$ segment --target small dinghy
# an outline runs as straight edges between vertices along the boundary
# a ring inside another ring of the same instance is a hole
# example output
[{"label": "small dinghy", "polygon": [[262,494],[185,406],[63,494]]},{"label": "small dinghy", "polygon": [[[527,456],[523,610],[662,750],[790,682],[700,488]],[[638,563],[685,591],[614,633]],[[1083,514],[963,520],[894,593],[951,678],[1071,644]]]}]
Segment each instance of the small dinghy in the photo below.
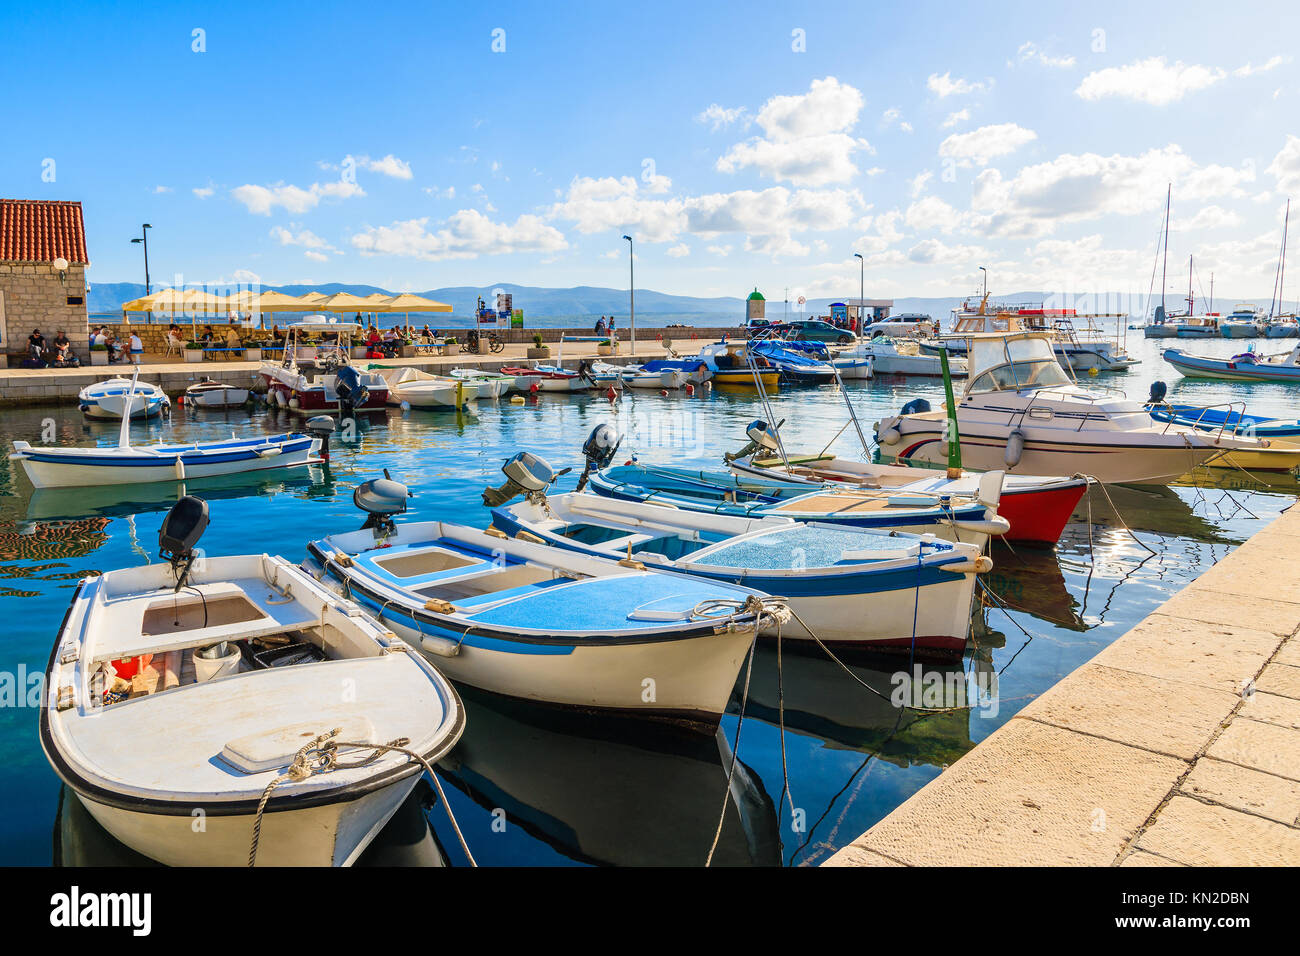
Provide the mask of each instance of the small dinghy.
[{"label": "small dinghy", "polygon": [[[306,567],[377,616],[380,621],[429,655],[451,679],[498,694],[585,710],[609,711],[714,729],[718,724],[761,617],[783,611],[750,589],[667,571],[647,570],[642,563],[600,559],[440,521],[395,524],[392,517],[406,511],[407,487],[386,478],[363,483],[354,493],[354,504],[370,515],[360,531],[329,536],[309,544]],[[504,499],[543,488],[551,469],[531,456],[516,456],[506,468],[511,483]]]},{"label": "small dinghy", "polygon": [[583,391],[592,387],[594,383],[588,368],[584,362],[577,370],[566,370],[556,366],[538,365],[530,368],[521,366],[502,366],[501,372],[514,378],[514,387],[522,391]]},{"label": "small dinghy", "polygon": [[387,404],[399,406],[405,405],[414,408],[462,408],[477,395],[477,390],[462,380],[430,374],[411,367],[388,367],[372,365],[369,370],[378,374],[388,385]]},{"label": "small dinghy", "polygon": [[115,377],[86,386],[78,395],[80,409],[89,418],[114,420],[123,418],[129,406],[131,418],[146,418],[170,412],[170,400],[160,387],[154,384],[120,377]]},{"label": "small dinghy", "polygon": [[1168,422],[1203,431],[1216,432],[1224,429],[1228,434],[1259,438],[1281,438],[1291,440],[1300,440],[1300,419],[1276,419],[1265,416],[1252,415],[1226,408],[1211,408],[1183,405],[1158,404],[1149,406],[1151,417],[1157,421]]},{"label": "small dinghy", "polygon": [[163,562],[111,572],[80,582],[52,653],[47,675],[48,699],[40,714],[41,744],[53,768],[106,830],[135,851],[167,865],[289,865],[347,865],[353,862],[415,787],[424,766],[398,747],[432,765],[454,746],[464,727],[464,709],[454,689],[428,662],[397,638],[284,559],[265,555],[199,557],[194,548],[208,521],[206,502],[186,496],[169,512],[158,535]]},{"label": "small dinghy", "polygon": [[1258,354],[1252,350],[1227,358],[1189,353],[1179,349],[1165,349],[1162,357],[1186,377],[1246,381],[1300,382],[1300,344],[1288,352],[1269,355]]},{"label": "small dinghy", "polygon": [[513,376],[500,374],[472,368],[456,368],[449,373],[450,377],[462,381],[475,390],[475,397],[482,399],[498,399],[515,387],[515,380]]},{"label": "small dinghy", "polygon": [[[191,443],[132,446],[129,439],[130,418],[123,418],[117,447],[81,447],[33,446],[24,440],[15,441],[9,459],[21,463],[28,477],[36,488],[62,488],[189,480],[265,469],[293,467],[320,463],[321,440],[306,434],[294,433],[253,438]],[[128,382],[128,393],[135,386]]]},{"label": "small dinghy", "polygon": [[597,384],[605,385],[619,383],[630,388],[676,389],[686,385],[689,376],[683,369],[667,368],[647,370],[642,365],[632,364],[621,366],[598,361],[592,364],[592,373]]},{"label": "small dinghy", "polygon": [[[879,532],[824,523],[799,523],[787,518],[747,518],[689,512],[654,504],[618,501],[581,492],[548,497],[542,492],[493,511],[493,526],[510,536],[584,554],[636,562],[784,596],[799,621],[782,626],[783,637],[877,647],[900,647],[959,653],[965,646],[977,573],[991,570],[991,561],[976,546],[939,541],[934,536]],[[775,633],[772,624],[763,633]]]},{"label": "small dinghy", "polygon": [[184,395],[184,403],[189,406],[203,408],[229,408],[243,405],[249,400],[250,389],[236,387],[209,379],[206,379],[187,388]]}]

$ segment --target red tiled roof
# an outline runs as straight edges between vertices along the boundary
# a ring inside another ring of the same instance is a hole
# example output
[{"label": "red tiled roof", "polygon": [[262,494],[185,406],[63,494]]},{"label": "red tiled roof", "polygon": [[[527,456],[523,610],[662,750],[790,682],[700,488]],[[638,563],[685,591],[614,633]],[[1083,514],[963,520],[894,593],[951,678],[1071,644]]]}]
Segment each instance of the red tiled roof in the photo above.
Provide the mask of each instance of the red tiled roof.
[{"label": "red tiled roof", "polygon": [[61,257],[72,263],[87,264],[88,260],[81,203],[69,201],[25,200],[0,199],[0,261],[37,262],[51,262]]}]

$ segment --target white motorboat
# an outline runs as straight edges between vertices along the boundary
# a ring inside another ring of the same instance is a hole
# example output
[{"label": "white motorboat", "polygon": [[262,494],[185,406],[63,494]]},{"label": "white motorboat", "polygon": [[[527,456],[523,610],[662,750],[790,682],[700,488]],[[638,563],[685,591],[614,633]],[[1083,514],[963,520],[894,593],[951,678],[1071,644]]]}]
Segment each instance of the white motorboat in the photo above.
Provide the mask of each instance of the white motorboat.
[{"label": "white motorboat", "polygon": [[1236,306],[1230,314],[1219,321],[1219,332],[1225,338],[1255,338],[1263,334],[1269,320],[1256,305],[1243,303]]},{"label": "white motorboat", "polygon": [[40,741],[51,765],[99,823],[119,841],[155,861],[178,866],[250,864],[255,839],[258,865],[351,865],[414,788],[424,766],[407,755],[371,745],[400,746],[432,765],[454,746],[464,728],[464,710],[455,691],[433,666],[392,634],[283,558],[260,555],[200,558],[193,548],[207,523],[207,503],[187,496],[170,511],[159,533],[162,562],[82,579],[53,649],[47,673],[48,695],[40,716]]},{"label": "white motorboat", "polygon": [[477,389],[473,384],[461,379],[431,374],[412,367],[385,367],[371,366],[370,371],[377,373],[387,385],[388,393],[387,404],[415,408],[462,408],[470,401],[477,397]]},{"label": "white motorboat", "polygon": [[689,375],[682,369],[664,368],[649,370],[638,364],[618,365],[597,361],[590,367],[596,383],[601,385],[619,383],[630,388],[676,389],[686,385]]},{"label": "white motorboat", "polygon": [[79,407],[88,418],[117,420],[123,418],[128,406],[130,418],[145,418],[170,412],[170,399],[159,386],[148,382],[138,382],[138,369],[132,379],[116,377],[97,382],[82,389],[78,395]]},{"label": "white motorboat", "polygon": [[[171,481],[183,481],[266,469],[291,467],[318,463],[321,439],[305,434],[295,433],[240,439],[234,436],[227,440],[181,444],[131,445],[129,437],[130,418],[122,418],[117,446],[86,447],[34,446],[23,440],[15,441],[9,459],[19,462],[36,488],[85,487]],[[138,383],[127,381],[128,398]]]},{"label": "white motorboat", "polygon": [[[1083,388],[1071,380],[1056,359],[1050,339],[1044,332],[981,333],[969,336],[970,376],[956,411],[963,465],[974,470],[1006,469],[1034,475],[1087,475],[1103,482],[1164,483],[1192,471],[1197,466],[1229,449],[1259,449],[1264,443],[1223,435],[1211,435],[1169,424],[1154,424],[1146,408],[1116,392]],[[882,453],[898,461],[944,465],[948,459],[948,413],[917,399],[899,415],[883,417],[876,430]]]},{"label": "white motorboat", "polygon": [[502,397],[515,387],[515,377],[473,368],[458,368],[452,370],[449,374],[451,378],[463,381],[475,389],[475,397],[482,399],[496,399]]},{"label": "white motorboat", "polygon": [[544,365],[526,366],[503,366],[500,371],[514,378],[514,388],[525,392],[544,391],[555,391],[562,392],[589,390],[593,385],[590,373],[586,363],[580,363],[578,370],[567,370],[557,366]]},{"label": "white motorboat", "polygon": [[[498,694],[584,710],[599,710],[697,725],[713,732],[723,713],[761,615],[774,612],[754,590],[667,571],[647,570],[643,564],[594,558],[441,521],[396,524],[392,518],[406,509],[407,488],[386,478],[364,483],[354,491],[354,503],[370,515],[361,530],[328,536],[309,545],[306,567],[377,615],[380,620],[433,659],[451,679]],[[551,470],[516,457],[505,469],[522,490],[533,492]]]},{"label": "white motorboat", "polygon": [[[938,376],[942,375],[941,361],[937,354],[928,354],[922,351],[919,343],[913,340],[897,339],[882,335],[861,342],[857,345],[837,352],[833,362],[845,378],[869,378],[872,374],[845,374],[846,367],[851,369],[853,363],[864,361],[870,362],[870,373],[877,375],[901,375]],[[950,371],[955,378],[966,375],[966,362],[963,358],[950,357]]]},{"label": "white motorboat", "polygon": [[184,395],[184,403],[189,406],[203,408],[226,408],[242,406],[249,400],[250,389],[237,387],[209,379],[204,380],[188,387]]},{"label": "white motorboat", "polygon": [[[1036,307],[1015,304],[999,306],[995,311],[986,311],[987,296],[976,309],[965,307],[954,311],[955,320],[953,331],[934,340],[921,343],[921,350],[934,355],[939,348],[946,348],[951,356],[966,356],[966,338],[973,334],[992,332],[1034,331],[1047,334],[1062,365],[1079,372],[1120,371],[1139,364],[1119,343],[1117,334],[1112,341],[1094,324],[1096,319],[1122,318],[1118,315],[1080,314],[1074,309]],[[1081,332],[1074,324],[1077,318],[1087,323]]]}]

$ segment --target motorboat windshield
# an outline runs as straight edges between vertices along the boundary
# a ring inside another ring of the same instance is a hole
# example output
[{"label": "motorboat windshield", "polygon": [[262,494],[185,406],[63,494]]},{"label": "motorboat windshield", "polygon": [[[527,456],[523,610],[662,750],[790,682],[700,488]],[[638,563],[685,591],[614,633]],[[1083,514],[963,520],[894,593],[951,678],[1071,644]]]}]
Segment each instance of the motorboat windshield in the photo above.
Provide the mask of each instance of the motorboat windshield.
[{"label": "motorboat windshield", "polygon": [[1071,381],[1056,359],[1050,340],[1043,334],[987,335],[972,336],[969,347],[970,367],[967,393],[1047,388],[1069,385]]}]

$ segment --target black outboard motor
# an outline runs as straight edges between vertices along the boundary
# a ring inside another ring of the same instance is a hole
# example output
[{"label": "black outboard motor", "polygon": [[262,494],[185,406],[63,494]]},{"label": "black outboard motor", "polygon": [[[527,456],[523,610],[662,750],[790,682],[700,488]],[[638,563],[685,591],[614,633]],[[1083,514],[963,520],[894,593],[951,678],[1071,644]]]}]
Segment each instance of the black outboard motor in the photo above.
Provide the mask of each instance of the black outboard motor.
[{"label": "black outboard motor", "polygon": [[585,359],[580,361],[577,371],[580,378],[587,382],[594,387],[597,384],[593,376],[592,369],[590,361]]},{"label": "black outboard motor", "polygon": [[176,502],[165,517],[159,530],[159,556],[170,563],[176,576],[175,591],[179,591],[184,585],[195,558],[194,548],[209,524],[208,506],[205,500],[187,494]]},{"label": "black outboard motor", "polygon": [[771,427],[764,420],[755,420],[746,428],[746,433],[749,440],[745,446],[735,453],[723,453],[724,461],[728,462],[754,455],[764,451],[774,451],[779,448],[778,433],[785,420],[783,418],[775,427]]},{"label": "black outboard motor", "polygon": [[613,460],[621,443],[621,437],[613,427],[607,424],[603,424],[596,427],[590,434],[582,446],[582,453],[585,459],[585,464],[576,487],[576,491],[582,491],[587,483],[592,470],[599,470],[608,466]]},{"label": "black outboard motor", "polygon": [[328,463],[330,459],[330,452],[329,443],[330,437],[336,430],[336,424],[333,418],[327,415],[320,415],[310,418],[305,424],[306,430],[320,440],[320,456],[324,462]]},{"label": "black outboard motor", "polygon": [[365,481],[355,489],[353,496],[354,505],[368,514],[361,530],[373,529],[375,538],[380,540],[395,534],[397,529],[393,519],[394,515],[406,513],[407,499],[413,497],[405,485],[392,480],[388,470],[384,468],[384,478]]},{"label": "black outboard motor", "polygon": [[908,415],[924,413],[931,411],[931,406],[927,399],[919,398],[908,402],[902,408],[900,414],[905,416]]},{"label": "black outboard motor", "polygon": [[1164,404],[1166,399],[1167,391],[1167,384],[1159,379],[1151,383],[1148,399],[1146,403],[1149,406]]},{"label": "black outboard motor", "polygon": [[339,399],[340,417],[344,419],[352,418],[356,408],[364,405],[369,399],[369,391],[362,383],[359,374],[353,366],[345,364],[338,368],[336,375],[335,387]]},{"label": "black outboard motor", "polygon": [[487,487],[481,494],[485,507],[496,507],[519,495],[524,495],[528,500],[539,503],[545,500],[545,491],[559,477],[570,472],[568,467],[556,473],[546,460],[530,452],[519,452],[505,462],[501,468],[508,480],[498,488]]}]

